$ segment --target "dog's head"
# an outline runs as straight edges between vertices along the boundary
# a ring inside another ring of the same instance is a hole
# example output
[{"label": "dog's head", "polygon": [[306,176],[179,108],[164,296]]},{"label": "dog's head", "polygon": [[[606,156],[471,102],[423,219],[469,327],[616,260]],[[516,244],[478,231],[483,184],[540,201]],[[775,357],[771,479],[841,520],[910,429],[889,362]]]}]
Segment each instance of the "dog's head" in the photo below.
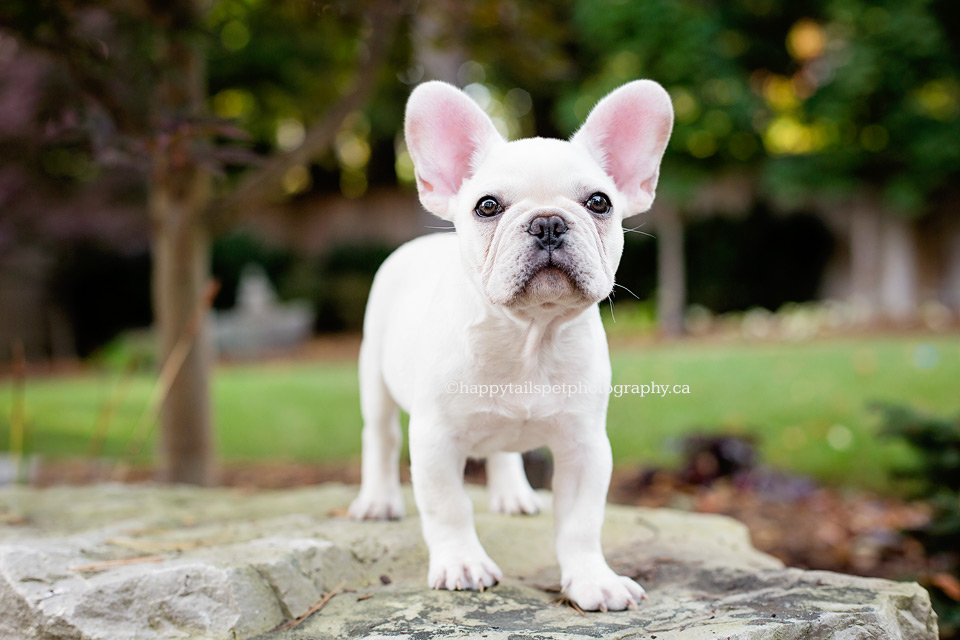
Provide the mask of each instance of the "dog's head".
[{"label": "dog's head", "polygon": [[569,141],[535,138],[507,142],[499,135],[489,117],[468,96],[449,84],[433,81],[418,86],[408,100],[405,127],[406,142],[414,163],[420,199],[426,209],[456,226],[464,265],[488,302],[516,311],[557,310],[586,307],[610,295],[623,247],[622,218],[648,210],[653,202],[662,157],[672,129],[673,112],[668,93],[656,82],[641,80],[624,85],[599,101],[580,130]]}]

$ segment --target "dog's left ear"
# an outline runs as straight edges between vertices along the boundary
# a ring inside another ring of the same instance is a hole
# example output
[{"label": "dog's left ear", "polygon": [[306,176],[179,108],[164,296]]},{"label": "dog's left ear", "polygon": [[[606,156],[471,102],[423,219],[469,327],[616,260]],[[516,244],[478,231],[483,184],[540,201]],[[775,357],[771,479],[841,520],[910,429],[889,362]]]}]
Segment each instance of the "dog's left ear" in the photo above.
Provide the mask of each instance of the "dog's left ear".
[{"label": "dog's left ear", "polygon": [[673,122],[673,110],[669,95],[658,83],[648,80],[637,80],[624,85],[610,93],[595,106],[581,128],[570,141],[585,149],[614,181],[619,191],[627,197],[629,210],[622,213],[624,217],[647,211],[652,205],[658,180],[660,164],[672,130]]}]

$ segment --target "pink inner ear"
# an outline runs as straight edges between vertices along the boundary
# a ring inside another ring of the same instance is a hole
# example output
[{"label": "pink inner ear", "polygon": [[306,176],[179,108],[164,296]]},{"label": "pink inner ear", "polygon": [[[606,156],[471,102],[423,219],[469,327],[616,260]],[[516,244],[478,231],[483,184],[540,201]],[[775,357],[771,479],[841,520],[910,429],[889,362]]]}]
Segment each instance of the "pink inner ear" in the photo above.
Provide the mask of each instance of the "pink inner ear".
[{"label": "pink inner ear", "polygon": [[472,161],[478,149],[478,131],[480,123],[469,113],[457,108],[453,101],[446,100],[438,108],[435,134],[437,141],[437,157],[446,159],[446,172],[443,166],[436,167],[443,175],[446,182],[444,186],[451,194],[456,192],[472,170]]},{"label": "pink inner ear", "polygon": [[660,162],[671,132],[673,115],[669,97],[658,84],[648,81],[636,81],[617,89],[596,106],[575,139],[588,147],[614,181],[619,189],[631,198],[642,197],[652,199],[656,186]]},{"label": "pink inner ear", "polygon": [[458,192],[464,180],[470,175],[482,147],[496,132],[486,114],[466,96],[451,86],[438,83],[430,83],[419,88],[411,97],[407,115],[406,138],[422,190],[440,197],[449,197]]}]

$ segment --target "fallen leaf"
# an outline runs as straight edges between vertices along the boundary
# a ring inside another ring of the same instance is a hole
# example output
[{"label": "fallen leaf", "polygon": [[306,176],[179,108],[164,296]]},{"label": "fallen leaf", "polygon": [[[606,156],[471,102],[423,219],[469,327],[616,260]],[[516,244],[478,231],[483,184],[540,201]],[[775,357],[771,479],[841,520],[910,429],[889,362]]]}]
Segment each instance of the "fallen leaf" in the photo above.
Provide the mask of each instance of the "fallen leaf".
[{"label": "fallen leaf", "polygon": [[941,572],[942,573],[933,574],[930,578],[930,583],[940,589],[948,597],[956,601],[960,602],[960,579],[953,575]]}]

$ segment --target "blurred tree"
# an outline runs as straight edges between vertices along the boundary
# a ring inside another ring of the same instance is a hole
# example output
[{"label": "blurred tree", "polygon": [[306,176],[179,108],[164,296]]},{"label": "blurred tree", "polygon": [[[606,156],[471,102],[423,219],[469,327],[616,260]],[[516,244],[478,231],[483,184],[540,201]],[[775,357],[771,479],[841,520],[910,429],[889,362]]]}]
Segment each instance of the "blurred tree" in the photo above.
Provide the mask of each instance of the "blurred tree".
[{"label": "blurred tree", "polygon": [[[677,124],[664,163],[661,192],[667,197],[654,210],[661,242],[660,289],[682,290],[683,264],[674,207],[688,215],[704,205],[722,213],[738,190],[748,201],[752,191],[780,207],[815,206],[838,211],[851,229],[853,295],[873,297],[892,314],[916,307],[915,250],[907,220],[936,211],[945,202],[956,202],[960,171],[960,76],[958,70],[958,5],[948,1],[862,2],[858,0],[821,0],[798,3],[781,0],[737,0],[732,2],[577,0],[573,10],[577,46],[584,51],[583,87],[572,85],[558,104],[557,117],[563,131],[573,130],[599,96],[634,77],[656,78],[672,92]],[[676,331],[683,295],[661,293],[661,313],[667,330]],[[953,260],[960,259],[960,236],[954,240]],[[735,209],[746,207],[734,197]]]},{"label": "blurred tree", "polygon": [[794,22],[784,36],[790,59],[758,80],[770,112],[763,139],[772,157],[764,177],[770,191],[782,198],[801,200],[809,193],[830,195],[836,206],[845,207],[855,198],[864,202],[855,209],[850,228],[854,295],[868,307],[895,317],[909,314],[917,305],[917,251],[910,220],[929,214],[948,199],[956,200],[955,186],[960,172],[960,72],[957,67],[956,44],[947,31],[957,18],[954,3],[914,0],[907,2],[866,3],[832,0]]},{"label": "blurred tree", "polygon": [[[98,168],[121,164],[144,171],[152,233],[154,313],[164,360],[182,343],[189,347],[166,396],[163,414],[162,444],[164,477],[175,482],[209,483],[212,473],[212,430],[209,401],[210,358],[203,299],[209,281],[211,232],[232,222],[246,210],[279,195],[295,193],[306,163],[330,147],[343,120],[362,105],[376,86],[377,73],[386,56],[402,6],[391,2],[312,5],[295,0],[279,3],[224,1],[213,7],[195,0],[69,3],[49,1],[10,0],[0,7],[0,27],[37,52],[64,86],[59,94],[67,100],[30,115],[41,121],[40,136],[58,129],[62,139],[75,139],[73,154],[89,173],[75,172],[76,179],[93,179]],[[240,129],[208,114],[207,88],[210,59],[220,61],[220,79],[234,77],[279,87],[258,92],[264,101],[263,118],[241,119],[247,99],[240,88],[213,103],[220,115],[240,118],[262,142],[264,123],[292,104],[291,95],[299,95],[300,127],[277,128],[277,145],[284,153],[274,154],[253,171],[239,172],[236,187],[216,198],[212,176],[235,172],[252,158],[231,142],[243,137]],[[229,52],[243,52],[255,33],[264,32],[263,53],[227,59]],[[37,140],[26,140],[24,148],[29,154]],[[302,52],[307,63],[307,67],[295,62]]]},{"label": "blurred tree", "polygon": [[[652,213],[658,244],[658,308],[661,330],[670,336],[682,333],[686,298],[683,217],[697,193],[697,186],[709,182],[720,184],[722,179],[753,171],[759,159],[760,144],[751,119],[761,102],[749,89],[749,73],[740,60],[751,36],[736,30],[744,10],[736,3],[712,4],[658,0],[637,3],[600,0],[576,2],[573,13],[578,45],[584,50],[582,58],[592,63],[584,70],[583,90],[566,92],[558,104],[557,117],[564,131],[573,131],[605,93],[630,80],[643,77],[656,79],[671,92],[676,116],[675,127],[661,173],[660,197]],[[732,188],[739,191],[745,186],[734,180]]]},{"label": "blurred tree", "polygon": [[[0,93],[0,242],[29,228],[40,239],[69,230],[111,227],[116,238],[129,236],[130,225],[104,222],[114,213],[137,217],[149,202],[153,235],[155,308],[166,353],[181,334],[208,278],[209,236],[231,225],[246,211],[322,190],[337,189],[348,198],[363,193],[372,180],[411,182],[413,169],[398,137],[408,87],[432,76],[456,82],[483,104],[505,135],[570,135],[604,93],[629,80],[648,76],[665,84],[673,98],[677,121],[662,173],[661,196],[652,214],[659,242],[659,310],[664,331],[681,331],[685,299],[684,224],[694,216],[783,208],[829,211],[849,228],[854,293],[886,301],[891,310],[908,305],[917,267],[909,220],[940,208],[955,220],[960,168],[959,5],[949,0],[807,0],[735,0],[721,4],[689,0],[562,0],[548,4],[531,0],[433,0],[421,3],[400,27],[405,38],[390,38],[405,8],[387,0],[311,2],[304,0],[178,0],[167,4],[147,0],[7,0],[0,5],[0,60],[6,92]],[[207,359],[202,348],[192,349],[163,418],[168,451],[196,449],[204,461],[210,432],[205,401]],[[960,224],[954,224],[948,260],[960,284]],[[261,166],[250,170],[250,147],[261,156]],[[197,478],[207,473],[206,462],[197,462]],[[179,469],[178,480],[195,474]]]},{"label": "blurred tree", "polygon": [[[75,243],[120,247],[127,253],[145,250],[144,186],[136,168],[114,164],[109,172],[99,171],[97,157],[102,153],[101,143],[108,134],[109,120],[101,110],[86,110],[87,96],[100,90],[94,86],[78,87],[71,79],[68,67],[53,54],[29,45],[25,39],[0,26],[0,247],[0,278],[5,311],[0,319],[0,358],[6,358],[12,339],[23,339],[27,358],[49,353],[55,357],[72,357],[81,346],[70,322],[76,320],[68,302],[57,300],[51,289],[61,265],[70,262],[63,248]],[[24,28],[43,18],[38,7],[5,2],[0,7],[1,24],[8,24],[16,15]],[[147,90],[146,86],[119,73],[108,81],[128,87],[128,91]],[[126,56],[131,40],[117,40],[109,52],[118,56]],[[48,39],[54,39],[57,24],[46,25]]]}]

